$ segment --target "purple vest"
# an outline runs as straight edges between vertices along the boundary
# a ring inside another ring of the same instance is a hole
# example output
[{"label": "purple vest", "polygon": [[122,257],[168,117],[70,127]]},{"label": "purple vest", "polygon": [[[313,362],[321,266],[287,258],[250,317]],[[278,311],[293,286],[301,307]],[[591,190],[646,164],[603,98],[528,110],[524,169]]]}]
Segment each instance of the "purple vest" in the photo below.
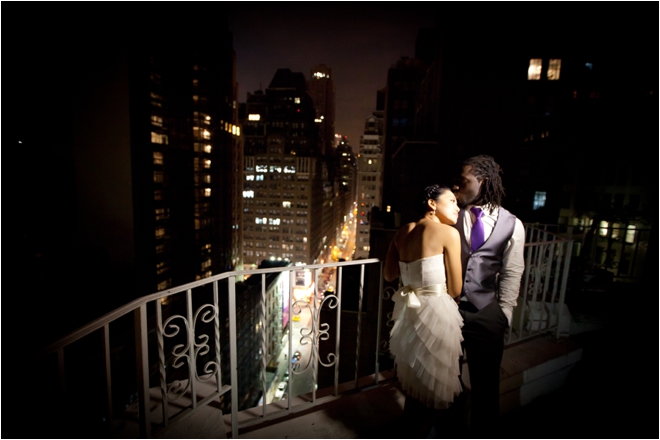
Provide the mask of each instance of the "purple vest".
[{"label": "purple vest", "polygon": [[504,208],[499,207],[498,219],[491,234],[481,247],[472,253],[468,241],[464,236],[463,219],[466,211],[461,208],[456,226],[461,237],[461,255],[463,275],[463,287],[462,292],[472,304],[481,309],[497,299],[499,289],[497,276],[502,266],[503,254],[509,240],[513,235],[516,217]]}]

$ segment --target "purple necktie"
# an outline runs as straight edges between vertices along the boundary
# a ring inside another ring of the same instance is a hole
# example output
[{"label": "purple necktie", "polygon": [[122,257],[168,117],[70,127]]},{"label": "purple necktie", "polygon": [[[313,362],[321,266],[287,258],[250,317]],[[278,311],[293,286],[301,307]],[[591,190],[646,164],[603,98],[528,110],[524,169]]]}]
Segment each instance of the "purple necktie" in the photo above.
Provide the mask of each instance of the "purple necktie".
[{"label": "purple necktie", "polygon": [[471,238],[471,246],[472,252],[476,251],[484,242],[484,227],[482,219],[483,213],[481,209],[477,207],[473,207],[469,210],[475,215],[476,218],[472,227]]}]

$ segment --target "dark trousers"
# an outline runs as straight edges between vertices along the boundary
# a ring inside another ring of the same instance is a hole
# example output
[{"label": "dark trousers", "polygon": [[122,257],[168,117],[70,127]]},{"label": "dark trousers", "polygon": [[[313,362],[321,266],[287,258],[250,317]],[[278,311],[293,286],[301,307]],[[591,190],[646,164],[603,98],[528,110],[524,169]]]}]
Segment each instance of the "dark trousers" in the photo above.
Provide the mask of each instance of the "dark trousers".
[{"label": "dark trousers", "polygon": [[463,301],[459,305],[459,310],[464,320],[462,331],[464,340],[463,345],[466,353],[471,389],[470,408],[470,429],[476,437],[481,437],[480,433],[487,437],[493,437],[494,432],[498,430],[500,369],[503,354],[504,342],[504,333],[508,325],[506,316],[497,302],[491,303],[479,311],[472,303]]}]

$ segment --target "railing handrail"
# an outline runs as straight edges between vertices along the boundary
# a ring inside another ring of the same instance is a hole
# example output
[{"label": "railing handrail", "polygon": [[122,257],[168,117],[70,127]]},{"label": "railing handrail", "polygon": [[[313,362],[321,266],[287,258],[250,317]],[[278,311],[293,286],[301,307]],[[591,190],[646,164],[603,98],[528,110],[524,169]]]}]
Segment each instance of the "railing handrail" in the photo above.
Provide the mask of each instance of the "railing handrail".
[{"label": "railing handrail", "polygon": [[143,296],[115,309],[85,325],[71,332],[45,347],[41,353],[41,357],[47,356],[102,328],[112,322],[134,311],[144,305],[152,301],[188,290],[217,281],[237,276],[271,273],[280,273],[285,271],[317,269],[330,265],[334,267],[376,263],[381,261],[377,258],[363,259],[319,264],[283,266],[279,267],[241,270],[224,272],[213,276]]}]

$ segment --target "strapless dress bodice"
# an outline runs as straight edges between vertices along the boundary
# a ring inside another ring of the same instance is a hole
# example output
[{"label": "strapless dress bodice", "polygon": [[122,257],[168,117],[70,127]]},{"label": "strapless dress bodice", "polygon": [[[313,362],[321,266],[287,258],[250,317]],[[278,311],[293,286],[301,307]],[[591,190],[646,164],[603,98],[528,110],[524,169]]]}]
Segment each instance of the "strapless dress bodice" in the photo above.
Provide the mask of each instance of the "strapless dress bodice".
[{"label": "strapless dress bodice", "polygon": [[434,256],[422,258],[408,263],[399,261],[399,265],[402,284],[414,288],[438,284],[446,285],[446,279],[443,254],[439,254]]}]

